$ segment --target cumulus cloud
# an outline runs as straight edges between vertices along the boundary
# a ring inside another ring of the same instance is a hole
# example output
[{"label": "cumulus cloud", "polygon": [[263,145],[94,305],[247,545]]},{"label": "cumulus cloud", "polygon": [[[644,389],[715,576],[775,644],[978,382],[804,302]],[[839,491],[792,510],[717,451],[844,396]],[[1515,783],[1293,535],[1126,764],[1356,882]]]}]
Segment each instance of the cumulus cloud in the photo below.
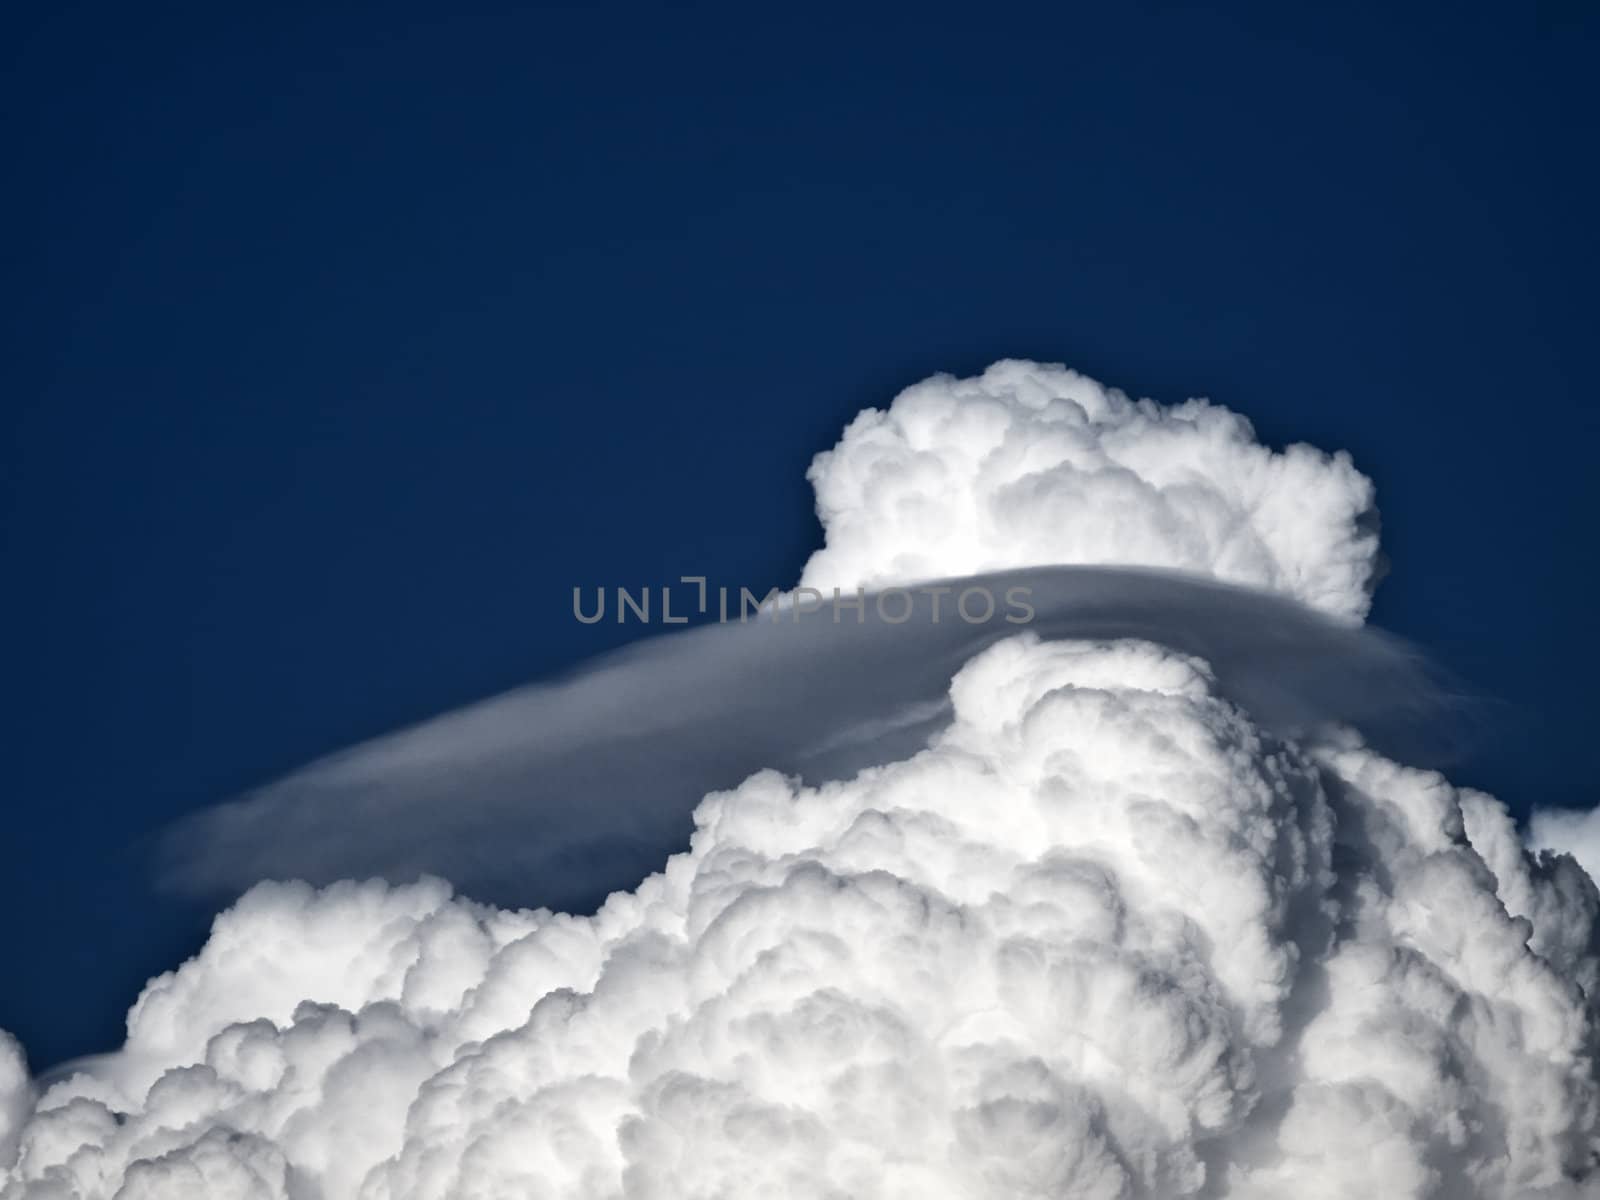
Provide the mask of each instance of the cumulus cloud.
[{"label": "cumulus cloud", "polygon": [[805,568],[801,584],[818,588],[869,586],[1043,564],[1101,564],[1170,567],[1286,594],[1321,610],[1355,620],[1365,616],[1380,568],[1373,486],[1342,452],[1331,455],[1301,443],[1278,453],[1258,444],[1246,418],[1200,399],[1169,407],[1130,397],[1062,366],[1005,360],[972,379],[936,376],[901,393],[886,411],[867,409],[849,425],[837,447],[816,457],[809,473],[827,538]]},{"label": "cumulus cloud", "polygon": [[[948,716],[923,747],[823,784],[762,770],[700,801],[689,848],[590,917],[488,907],[439,882],[262,883],[222,915],[198,957],[150,983],[131,1012],[123,1051],[51,1080],[36,1101],[14,1049],[0,1044],[0,1150],[13,1130],[4,1199],[205,1196],[307,1200],[475,1197],[962,1197],[1582,1197],[1600,1192],[1600,1077],[1596,1074],[1600,893],[1570,856],[1528,853],[1501,803],[1380,753],[1352,727],[1272,723],[1201,654],[1139,636],[1048,637],[1033,629],[977,646],[948,682]],[[978,465],[943,479],[948,509],[973,513],[973,543],[920,526],[910,492],[819,490],[831,539],[806,578],[890,582],[1034,562],[1052,546],[1070,563],[1097,534],[1021,533],[991,457],[1062,466],[1058,443],[1116,445],[1102,456],[1161,494],[1186,475],[1231,504],[1243,486],[1210,455],[1269,463],[1222,410],[1134,405],[1059,369],[1006,363],[975,382],[934,381],[939,435]],[[1302,492],[1303,512],[1265,486],[1240,507],[1250,554],[1171,494],[1130,520],[1127,553],[1290,594],[1347,623],[1363,609],[1373,553],[1361,517],[1371,502],[1346,464],[1305,452],[1311,476],[1340,484]],[[1058,498],[1028,511],[1041,522],[1099,521],[1096,492],[1073,468],[1038,490]],[[1077,404],[1058,430],[1006,412],[1007,388],[1022,411]],[[1162,503],[1180,515],[1165,556],[1150,547]],[[868,453],[850,469],[862,481],[878,472]],[[965,557],[993,538],[995,559]]]},{"label": "cumulus cloud", "polygon": [[0,1167],[14,1160],[17,1140],[32,1103],[33,1091],[21,1045],[10,1035],[0,1030]]},{"label": "cumulus cloud", "polygon": [[1535,811],[1531,820],[1530,842],[1534,847],[1572,855],[1594,879],[1600,879],[1600,809],[1585,810],[1547,809]]}]

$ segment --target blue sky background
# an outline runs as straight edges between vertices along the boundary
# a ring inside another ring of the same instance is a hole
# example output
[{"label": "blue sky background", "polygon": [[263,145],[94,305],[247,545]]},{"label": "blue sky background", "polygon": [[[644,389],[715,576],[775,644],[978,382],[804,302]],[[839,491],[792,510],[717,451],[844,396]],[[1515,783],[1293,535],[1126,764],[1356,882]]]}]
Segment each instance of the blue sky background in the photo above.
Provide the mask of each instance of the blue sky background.
[{"label": "blue sky background", "polygon": [[337,747],[573,663],[640,631],[572,621],[571,586],[658,582],[696,571],[753,588],[790,584],[819,537],[803,470],[853,413],[934,370],[970,372],[1003,355],[1057,360],[1164,402],[1202,393],[1250,415],[1265,438],[1347,448],[1377,481],[1392,569],[1373,614],[1497,700],[1495,732],[1454,775],[1528,806],[1593,804],[1595,472],[1595,9],[1552,0],[1538,4],[816,6],[17,5],[5,20],[3,117],[12,185],[0,463],[6,621],[0,1024],[24,1037],[36,1066],[120,1042],[122,1014],[144,980],[197,948],[211,910],[155,896],[138,841],[171,819]]}]

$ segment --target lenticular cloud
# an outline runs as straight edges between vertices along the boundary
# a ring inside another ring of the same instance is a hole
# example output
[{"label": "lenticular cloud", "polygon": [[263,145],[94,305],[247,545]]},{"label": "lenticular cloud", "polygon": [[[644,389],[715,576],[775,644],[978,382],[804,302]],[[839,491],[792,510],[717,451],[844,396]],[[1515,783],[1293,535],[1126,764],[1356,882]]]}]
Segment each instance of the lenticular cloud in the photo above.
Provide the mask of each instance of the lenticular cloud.
[{"label": "lenticular cloud", "polygon": [[[764,771],[698,805],[691,848],[590,917],[497,909],[455,895],[445,882],[262,883],[221,916],[199,956],[149,984],[130,1014],[124,1049],[38,1088],[0,1037],[0,1161],[9,1163],[4,1199],[685,1198],[1579,1197],[1600,1195],[1599,894],[1571,856],[1527,851],[1502,804],[1376,754],[1352,728],[1294,736],[1266,726],[1193,654],[1145,640],[1049,640],[1027,630],[977,652],[950,684],[951,720],[922,751],[818,787]],[[814,588],[884,584],[1060,562],[1176,567],[1284,594],[1352,623],[1365,614],[1377,560],[1370,484],[1341,456],[1261,448],[1242,419],[1198,402],[1163,410],[1058,368],[1006,362],[973,380],[932,379],[858,419],[812,469],[828,539],[802,580]]]}]

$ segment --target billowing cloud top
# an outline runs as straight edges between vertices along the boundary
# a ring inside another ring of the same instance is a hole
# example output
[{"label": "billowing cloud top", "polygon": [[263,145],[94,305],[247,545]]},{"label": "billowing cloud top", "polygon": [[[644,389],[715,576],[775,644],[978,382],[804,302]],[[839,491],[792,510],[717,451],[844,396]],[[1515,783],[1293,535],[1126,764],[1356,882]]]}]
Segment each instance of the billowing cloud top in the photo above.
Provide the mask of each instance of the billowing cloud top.
[{"label": "billowing cloud top", "polygon": [[1530,842],[1533,847],[1571,855],[1596,879],[1600,879],[1600,809],[1580,810],[1547,809],[1534,812],[1531,823]]},{"label": "billowing cloud top", "polygon": [[[951,682],[952,721],[919,753],[816,788],[764,771],[700,803],[691,848],[592,917],[498,910],[455,896],[445,883],[262,884],[221,917],[197,958],[150,983],[130,1014],[126,1047],[35,1092],[12,1045],[0,1038],[0,1161],[11,1161],[4,1200],[563,1198],[631,1200],[768,1197],[996,1200],[1159,1197],[1568,1198],[1600,1195],[1600,1079],[1596,1076],[1600,893],[1572,858],[1528,853],[1499,802],[1376,755],[1351,731],[1297,739],[1268,729],[1194,656],[1144,640],[1047,640],[1028,632],[984,647]],[[1156,503],[1129,526],[1155,546],[1215,546],[1228,567],[1352,617],[1362,574],[1340,575],[1327,547],[1355,543],[1361,483],[1297,493],[1328,512],[1263,520],[1274,500],[1240,505],[1251,537],[1161,540]],[[857,519],[877,506],[919,529],[918,505],[865,485],[866,507],[829,503],[831,547],[856,556],[808,568],[808,580],[885,580],[1014,561],[951,561],[931,523],[904,558]],[[1226,415],[1181,417],[1109,405],[1117,428],[1146,430],[1161,452],[1120,445],[1115,461],[1181,479],[1182,444],[1200,462],[1244,428]],[[970,395],[975,446],[1004,414],[992,386],[934,382],[948,430]],[[943,502],[978,535],[993,514],[956,475]],[[1259,467],[1339,480],[1349,468],[1306,451],[1306,467]],[[1296,557],[1286,527],[1325,531],[1321,551]],[[996,378],[1073,380],[1063,371],[1007,363]],[[1233,432],[1172,434],[1181,420]]]},{"label": "billowing cloud top", "polygon": [[972,379],[936,376],[903,391],[885,411],[865,410],[849,425],[837,447],[816,457],[810,471],[827,544],[806,565],[801,584],[827,591],[1051,564],[1103,564],[1175,568],[1281,593],[1339,617],[1364,618],[1377,577],[1379,547],[1372,485],[1343,452],[1331,455],[1300,443],[1278,454],[1257,443],[1247,419],[1199,399],[1168,408],[1128,396],[1062,366],[1005,360]]}]

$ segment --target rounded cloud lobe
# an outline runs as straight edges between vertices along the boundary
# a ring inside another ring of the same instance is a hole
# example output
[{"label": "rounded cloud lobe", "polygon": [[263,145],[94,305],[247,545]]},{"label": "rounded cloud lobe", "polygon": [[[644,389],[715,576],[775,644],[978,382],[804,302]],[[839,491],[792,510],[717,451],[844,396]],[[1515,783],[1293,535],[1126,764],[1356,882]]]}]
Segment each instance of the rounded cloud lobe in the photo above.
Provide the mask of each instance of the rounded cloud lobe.
[{"label": "rounded cloud lobe", "polygon": [[[1600,1190],[1600,1081],[1595,1070],[1600,894],[1572,858],[1528,853],[1503,805],[1370,752],[1353,733],[1310,744],[1281,739],[1218,693],[1206,662],[1142,641],[1044,641],[1025,633],[984,650],[954,678],[952,724],[916,756],[812,789],[768,771],[701,802],[691,849],[592,917],[498,910],[454,895],[446,883],[261,884],[221,917],[200,956],[148,986],[131,1013],[124,1050],[32,1093],[14,1046],[0,1042],[0,1154],[13,1162],[0,1196],[307,1200],[524,1196],[661,1200],[694,1197],[1578,1197]],[[1351,618],[1363,611],[1375,550],[1362,522],[1370,491],[1344,460],[1251,448],[1244,423],[1216,408],[1136,406],[1062,369],[1003,363],[978,381],[933,380],[856,424],[814,470],[830,543],[807,567],[807,586],[869,585],[1045,559],[1182,566],[1285,591]],[[920,508],[918,472],[952,471],[895,458],[922,433],[897,434],[875,458],[862,431],[920,423],[918,394],[933,397],[935,443],[968,446],[945,482],[943,529]],[[1019,511],[1041,520],[1098,521],[1103,473],[1126,471],[1128,559],[1094,558],[1096,533],[1025,533]],[[1081,416],[1034,421],[1076,387]],[[1039,467],[1021,470],[984,466],[983,445]],[[1302,471],[1307,490],[1262,482]],[[904,523],[879,536],[867,513]],[[1239,504],[1233,535],[1216,514]]]},{"label": "rounded cloud lobe", "polygon": [[1337,616],[1364,618],[1380,571],[1373,487],[1342,452],[1331,456],[1301,443],[1276,453],[1258,444],[1247,419],[1200,399],[1168,408],[1129,396],[1061,366],[1007,360],[968,380],[938,375],[902,392],[886,411],[867,409],[850,424],[837,447],[816,457],[810,472],[827,541],[806,566],[801,584],[821,589],[881,586],[1007,568],[1061,564],[1134,565],[1189,570],[1233,583],[1279,591]]},{"label": "rounded cloud lobe", "polygon": [[1534,847],[1572,855],[1594,878],[1600,879],[1600,809],[1582,811],[1576,810],[1550,809],[1534,813],[1529,837]]}]

